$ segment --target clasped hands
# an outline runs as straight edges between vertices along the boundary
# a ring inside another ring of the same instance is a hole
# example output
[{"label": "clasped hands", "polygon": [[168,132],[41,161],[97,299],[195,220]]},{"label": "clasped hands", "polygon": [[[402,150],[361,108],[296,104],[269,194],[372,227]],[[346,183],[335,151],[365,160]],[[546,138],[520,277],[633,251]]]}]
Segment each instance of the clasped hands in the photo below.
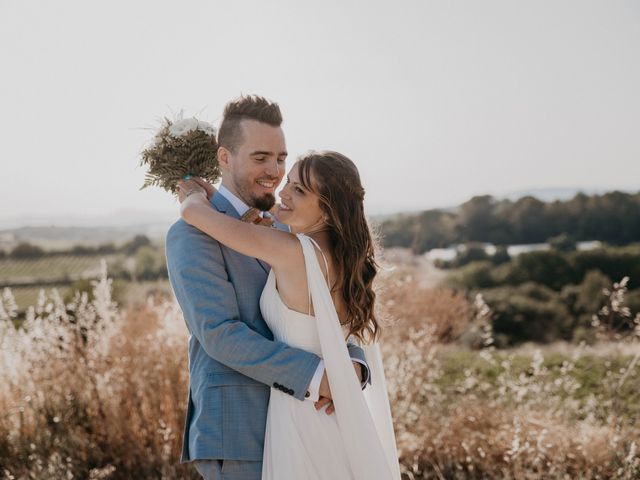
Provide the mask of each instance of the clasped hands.
[{"label": "clasped hands", "polygon": [[[321,380],[319,391],[319,400],[315,402],[315,407],[318,411],[325,406],[328,405],[326,409],[325,413],[329,415],[335,411],[335,407],[333,403],[330,389],[327,376],[326,368]],[[362,381],[362,366],[360,363],[353,361],[352,363],[360,384]]]}]

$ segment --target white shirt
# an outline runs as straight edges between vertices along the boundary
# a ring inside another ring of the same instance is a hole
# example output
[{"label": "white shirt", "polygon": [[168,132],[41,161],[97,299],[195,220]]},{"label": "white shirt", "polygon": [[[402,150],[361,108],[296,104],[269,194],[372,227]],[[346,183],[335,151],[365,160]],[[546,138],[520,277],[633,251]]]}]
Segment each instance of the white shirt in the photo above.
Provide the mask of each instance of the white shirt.
[{"label": "white shirt", "polygon": [[[319,390],[323,374],[325,369],[323,360],[321,358],[320,361],[308,387],[309,396],[304,399],[316,402],[319,398]],[[218,191],[224,198],[228,200],[238,213],[241,216],[245,214],[250,208],[246,203],[227,188],[221,184]]]},{"label": "white shirt", "polygon": [[221,184],[218,191],[224,198],[228,200],[238,213],[241,216],[245,214],[250,208],[246,203],[227,188],[222,184]]}]

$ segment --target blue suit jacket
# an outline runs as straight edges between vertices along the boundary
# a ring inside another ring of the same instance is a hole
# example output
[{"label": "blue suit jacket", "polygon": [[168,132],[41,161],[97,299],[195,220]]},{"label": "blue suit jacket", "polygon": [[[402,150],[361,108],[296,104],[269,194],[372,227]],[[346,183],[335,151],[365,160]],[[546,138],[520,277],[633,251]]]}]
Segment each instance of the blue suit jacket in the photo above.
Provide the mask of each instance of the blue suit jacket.
[{"label": "blue suit jacket", "polygon": [[[320,359],[313,353],[291,347],[274,339],[260,312],[259,300],[270,268],[265,262],[237,253],[180,219],[169,229],[166,240],[166,250],[169,278],[189,330],[189,362],[190,386],[181,460],[226,459],[253,461],[262,460],[267,410],[271,385],[302,401]],[[214,208],[235,218],[240,215],[221,194],[216,193],[211,203]],[[365,361],[363,350],[351,342],[348,349],[352,358]]]}]

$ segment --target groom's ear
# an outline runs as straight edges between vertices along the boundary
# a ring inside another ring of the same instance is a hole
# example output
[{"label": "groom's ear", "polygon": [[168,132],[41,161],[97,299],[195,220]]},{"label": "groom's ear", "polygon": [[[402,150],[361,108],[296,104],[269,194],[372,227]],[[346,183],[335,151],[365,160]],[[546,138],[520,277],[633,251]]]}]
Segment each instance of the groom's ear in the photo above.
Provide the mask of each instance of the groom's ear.
[{"label": "groom's ear", "polygon": [[224,147],[219,147],[217,151],[217,157],[220,168],[224,171],[228,171],[230,168],[229,159],[230,161],[230,154],[229,150]]}]

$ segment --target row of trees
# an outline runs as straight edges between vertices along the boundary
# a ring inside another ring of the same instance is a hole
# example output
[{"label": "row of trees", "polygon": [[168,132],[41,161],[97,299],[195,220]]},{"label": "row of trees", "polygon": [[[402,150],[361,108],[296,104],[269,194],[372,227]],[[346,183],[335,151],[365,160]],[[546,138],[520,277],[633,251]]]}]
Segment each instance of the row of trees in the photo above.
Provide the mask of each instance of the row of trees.
[{"label": "row of trees", "polygon": [[411,248],[415,253],[422,253],[434,248],[443,248],[455,244],[470,242],[486,242],[498,245],[538,243],[565,233],[577,241],[588,240],[599,240],[615,245],[622,245],[640,240],[640,193],[632,194],[615,191],[601,195],[590,196],[580,193],[567,201],[544,202],[530,196],[524,197],[514,202],[509,200],[498,200],[488,195],[474,197],[452,211],[433,209],[413,215],[401,215],[382,223],[383,242],[386,247],[398,246]]},{"label": "row of trees", "polygon": [[514,286],[529,282],[539,284],[554,290],[559,290],[568,284],[579,284],[590,270],[597,270],[613,280],[627,276],[631,278],[629,288],[640,288],[640,243],[622,247],[606,247],[583,251],[564,252],[556,250],[536,251],[522,254],[505,263],[499,264],[489,261],[473,262],[455,274],[457,284],[469,289],[478,288],[489,288],[507,285]]}]

